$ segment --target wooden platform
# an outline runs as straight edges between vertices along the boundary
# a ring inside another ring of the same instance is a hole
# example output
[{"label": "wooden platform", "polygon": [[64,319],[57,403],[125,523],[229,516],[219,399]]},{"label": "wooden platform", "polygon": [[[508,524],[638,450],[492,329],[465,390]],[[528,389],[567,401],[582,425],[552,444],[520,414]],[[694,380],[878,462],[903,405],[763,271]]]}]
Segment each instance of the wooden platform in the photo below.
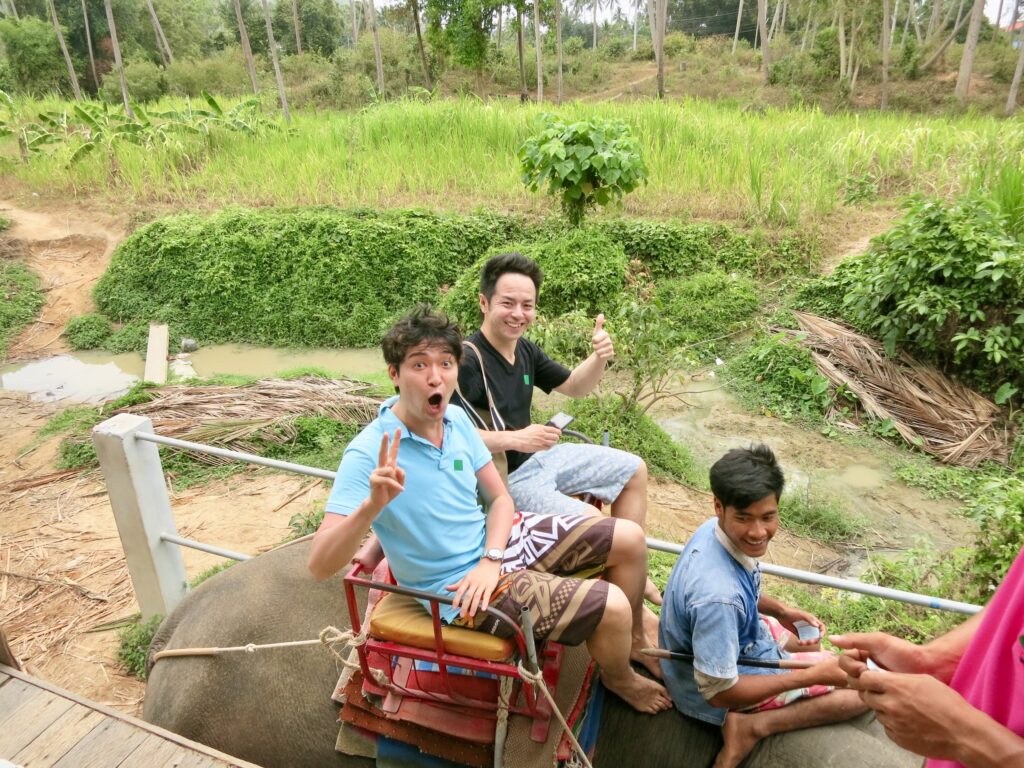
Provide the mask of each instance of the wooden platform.
[{"label": "wooden platform", "polygon": [[0,768],[11,765],[26,768],[167,768],[259,768],[253,764],[239,760],[127,715],[84,699],[10,667],[0,664]]}]

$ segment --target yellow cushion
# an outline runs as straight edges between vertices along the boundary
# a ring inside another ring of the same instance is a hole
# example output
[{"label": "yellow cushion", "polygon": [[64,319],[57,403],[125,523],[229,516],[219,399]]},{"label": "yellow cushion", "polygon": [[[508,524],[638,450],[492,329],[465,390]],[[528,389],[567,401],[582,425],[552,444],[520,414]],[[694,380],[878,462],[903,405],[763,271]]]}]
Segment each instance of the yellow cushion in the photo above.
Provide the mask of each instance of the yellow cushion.
[{"label": "yellow cushion", "polygon": [[[376,638],[424,649],[435,648],[432,618],[420,603],[411,597],[391,592],[383,598],[374,609],[370,619],[370,634]],[[463,627],[453,626],[444,626],[441,631],[446,652],[489,661],[503,661],[511,657],[514,649],[513,641]]]}]

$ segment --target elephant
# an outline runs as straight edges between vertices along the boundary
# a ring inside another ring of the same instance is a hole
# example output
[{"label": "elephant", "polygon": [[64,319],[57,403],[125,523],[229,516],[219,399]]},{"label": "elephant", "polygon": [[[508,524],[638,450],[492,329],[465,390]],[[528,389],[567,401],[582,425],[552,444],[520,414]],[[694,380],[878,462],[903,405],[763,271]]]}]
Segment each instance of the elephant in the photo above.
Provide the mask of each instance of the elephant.
[{"label": "elephant", "polygon": [[[339,673],[335,659],[319,645],[153,660],[158,651],[179,648],[230,647],[316,638],[325,625],[348,628],[341,574],[317,583],[305,568],[311,543],[301,539],[224,570],[189,593],[160,625],[150,645],[147,665],[148,677],[143,716],[147,721],[224,752],[268,768],[302,766],[373,767],[372,759],[343,755],[335,750],[339,706],[330,699]],[[595,767],[711,766],[721,744],[720,730],[671,710],[655,715],[642,715],[606,691],[594,759]],[[875,720],[865,715],[845,723],[775,736],[761,743],[743,765],[752,768],[795,768],[818,766],[837,768],[917,768],[921,760],[890,743]]]}]

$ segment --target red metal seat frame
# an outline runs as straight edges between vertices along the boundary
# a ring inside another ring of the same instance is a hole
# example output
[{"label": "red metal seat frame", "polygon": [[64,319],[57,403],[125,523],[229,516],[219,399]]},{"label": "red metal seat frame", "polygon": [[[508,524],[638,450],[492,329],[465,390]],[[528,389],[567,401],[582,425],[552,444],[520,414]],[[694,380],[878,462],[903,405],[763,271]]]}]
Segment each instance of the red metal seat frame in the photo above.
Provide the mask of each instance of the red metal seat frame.
[{"label": "red metal seat frame", "polygon": [[[552,710],[546,697],[538,694],[533,685],[521,677],[516,661],[496,662],[448,652],[443,641],[440,606],[452,604],[452,598],[398,586],[388,571],[388,582],[373,581],[372,574],[383,558],[383,550],[372,534],[353,559],[353,566],[344,578],[346,600],[353,632],[362,633],[363,621],[356,598],[356,588],[374,589],[429,601],[434,639],[433,649],[419,648],[370,636],[357,650],[364,691],[384,698],[381,708],[385,713],[395,714],[406,698],[423,704],[414,706],[420,717],[437,723],[437,730],[445,731],[445,718],[454,726],[453,734],[484,743],[492,743],[498,708],[499,681],[503,676],[514,680],[508,711],[532,718],[531,739],[541,742],[546,741]],[[563,648],[559,643],[550,642],[536,652],[548,690],[553,692],[557,684]],[[489,606],[485,611],[513,628],[513,642],[519,659],[527,659],[527,643],[522,630],[512,618]],[[451,667],[494,675],[489,677],[453,673]],[[416,661],[437,664],[437,671],[416,669]],[[373,675],[375,670],[383,672],[384,684]]]}]

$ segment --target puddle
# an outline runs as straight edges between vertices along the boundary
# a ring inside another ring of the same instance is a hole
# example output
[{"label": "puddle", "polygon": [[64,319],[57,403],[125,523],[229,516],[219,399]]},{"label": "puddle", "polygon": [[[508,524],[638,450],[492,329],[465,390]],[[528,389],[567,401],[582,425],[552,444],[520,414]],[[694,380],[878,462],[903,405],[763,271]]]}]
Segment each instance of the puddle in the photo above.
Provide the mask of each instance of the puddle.
[{"label": "puddle", "polygon": [[267,348],[236,344],[226,344],[200,348],[189,356],[197,375],[203,377],[221,374],[231,374],[249,376],[266,376],[301,367],[316,367],[356,378],[384,372],[386,368],[380,349],[289,349]]},{"label": "puddle", "polygon": [[142,375],[142,359],[137,355],[83,355],[63,355],[21,365],[0,367],[0,388],[29,393],[33,400],[48,402],[98,403],[125,393]]},{"label": "puddle", "polygon": [[[34,400],[49,402],[97,403],[117,397],[127,391],[144,374],[144,361],[141,355],[133,353],[115,355],[97,351],[83,351],[32,362],[0,366],[0,389],[28,392]],[[188,356],[197,377],[220,375],[266,376],[301,367],[315,367],[357,378],[383,373],[386,367],[380,349],[317,349],[295,350],[267,348],[230,344],[203,348]]]}]

